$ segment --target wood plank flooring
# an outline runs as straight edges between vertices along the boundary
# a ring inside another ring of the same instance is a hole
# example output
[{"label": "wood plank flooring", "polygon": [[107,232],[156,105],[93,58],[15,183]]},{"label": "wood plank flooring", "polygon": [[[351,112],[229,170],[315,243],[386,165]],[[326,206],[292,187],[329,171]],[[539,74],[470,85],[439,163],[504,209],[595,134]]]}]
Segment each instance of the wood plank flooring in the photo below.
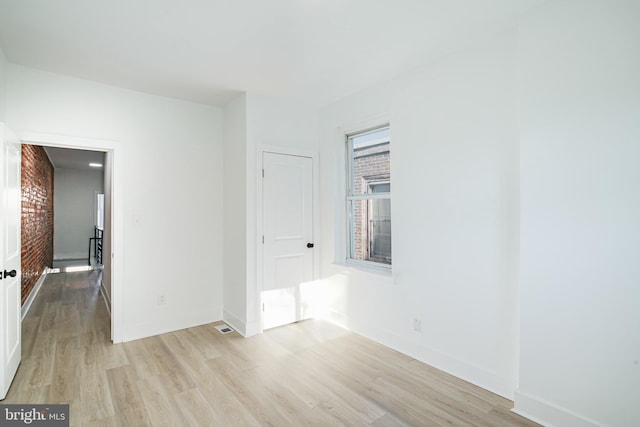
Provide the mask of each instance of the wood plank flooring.
[{"label": "wood plank flooring", "polygon": [[99,271],[50,274],[23,324],[23,360],[5,403],[69,403],[71,425],[76,426],[466,426],[534,426],[538,425],[510,412],[511,402],[376,343],[321,321],[307,321],[271,330],[246,340],[236,333],[222,335],[210,324],[114,346],[109,340],[109,318],[98,289]]}]

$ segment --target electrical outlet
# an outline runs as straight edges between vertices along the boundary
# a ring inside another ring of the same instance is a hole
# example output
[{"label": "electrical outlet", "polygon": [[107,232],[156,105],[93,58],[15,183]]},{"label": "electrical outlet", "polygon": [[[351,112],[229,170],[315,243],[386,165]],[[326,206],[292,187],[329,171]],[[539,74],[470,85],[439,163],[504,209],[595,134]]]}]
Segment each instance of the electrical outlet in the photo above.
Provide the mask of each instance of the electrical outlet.
[{"label": "electrical outlet", "polygon": [[421,320],[417,318],[414,318],[413,321],[413,330],[417,332],[421,332],[422,327],[421,324]]},{"label": "electrical outlet", "polygon": [[157,298],[157,304],[160,305],[165,305],[166,303],[166,295],[163,294],[159,294]]}]

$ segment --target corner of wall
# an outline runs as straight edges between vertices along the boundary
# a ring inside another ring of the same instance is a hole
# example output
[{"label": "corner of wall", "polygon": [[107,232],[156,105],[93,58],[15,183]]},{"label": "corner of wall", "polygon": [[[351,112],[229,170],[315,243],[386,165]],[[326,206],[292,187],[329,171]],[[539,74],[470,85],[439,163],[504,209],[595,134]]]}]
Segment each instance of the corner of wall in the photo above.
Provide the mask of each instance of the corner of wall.
[{"label": "corner of wall", "polygon": [[223,239],[223,307],[225,311],[225,320],[229,319],[229,324],[243,334],[246,317],[246,242],[247,229],[246,218],[246,171],[247,131],[246,94],[242,94],[225,105],[223,112]]},{"label": "corner of wall", "polygon": [[261,327],[260,322],[245,322],[241,320],[236,316],[227,310],[223,310],[223,321],[230,326],[244,337],[247,338],[261,333]]}]

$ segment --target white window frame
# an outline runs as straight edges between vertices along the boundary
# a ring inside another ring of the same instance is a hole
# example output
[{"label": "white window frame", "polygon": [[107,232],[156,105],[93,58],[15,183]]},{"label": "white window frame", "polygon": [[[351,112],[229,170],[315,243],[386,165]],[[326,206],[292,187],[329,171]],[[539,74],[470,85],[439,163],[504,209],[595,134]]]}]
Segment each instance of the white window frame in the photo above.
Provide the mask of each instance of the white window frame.
[{"label": "white window frame", "polygon": [[[345,156],[346,174],[345,190],[346,190],[345,204],[346,234],[346,247],[345,262],[348,264],[387,271],[391,272],[393,263],[393,255],[391,264],[366,260],[359,260],[352,257],[354,241],[352,218],[350,210],[350,206],[353,201],[363,200],[384,199],[391,200],[392,196],[391,191],[387,193],[371,193],[353,194],[354,171],[353,170],[353,148],[352,137],[364,135],[390,127],[390,123],[387,122],[355,131],[351,131],[344,134],[346,154]],[[391,154],[391,135],[389,137],[377,140],[370,141],[367,145],[373,145],[386,142],[389,142],[389,150]],[[383,181],[385,182],[392,183],[390,178]]]}]

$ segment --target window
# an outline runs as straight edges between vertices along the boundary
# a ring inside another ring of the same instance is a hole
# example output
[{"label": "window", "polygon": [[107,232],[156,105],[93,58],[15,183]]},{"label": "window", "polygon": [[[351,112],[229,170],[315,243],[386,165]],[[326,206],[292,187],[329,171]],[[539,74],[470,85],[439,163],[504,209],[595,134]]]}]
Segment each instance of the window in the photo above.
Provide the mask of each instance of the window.
[{"label": "window", "polygon": [[98,193],[96,195],[96,224],[95,224],[98,229],[103,230],[104,228],[104,194]]},{"label": "window", "polygon": [[391,190],[390,167],[390,132],[389,125],[347,135],[347,152],[348,172],[347,195],[346,199],[348,215],[348,259],[353,261],[376,263],[380,265],[390,266],[392,262],[391,231]]}]

